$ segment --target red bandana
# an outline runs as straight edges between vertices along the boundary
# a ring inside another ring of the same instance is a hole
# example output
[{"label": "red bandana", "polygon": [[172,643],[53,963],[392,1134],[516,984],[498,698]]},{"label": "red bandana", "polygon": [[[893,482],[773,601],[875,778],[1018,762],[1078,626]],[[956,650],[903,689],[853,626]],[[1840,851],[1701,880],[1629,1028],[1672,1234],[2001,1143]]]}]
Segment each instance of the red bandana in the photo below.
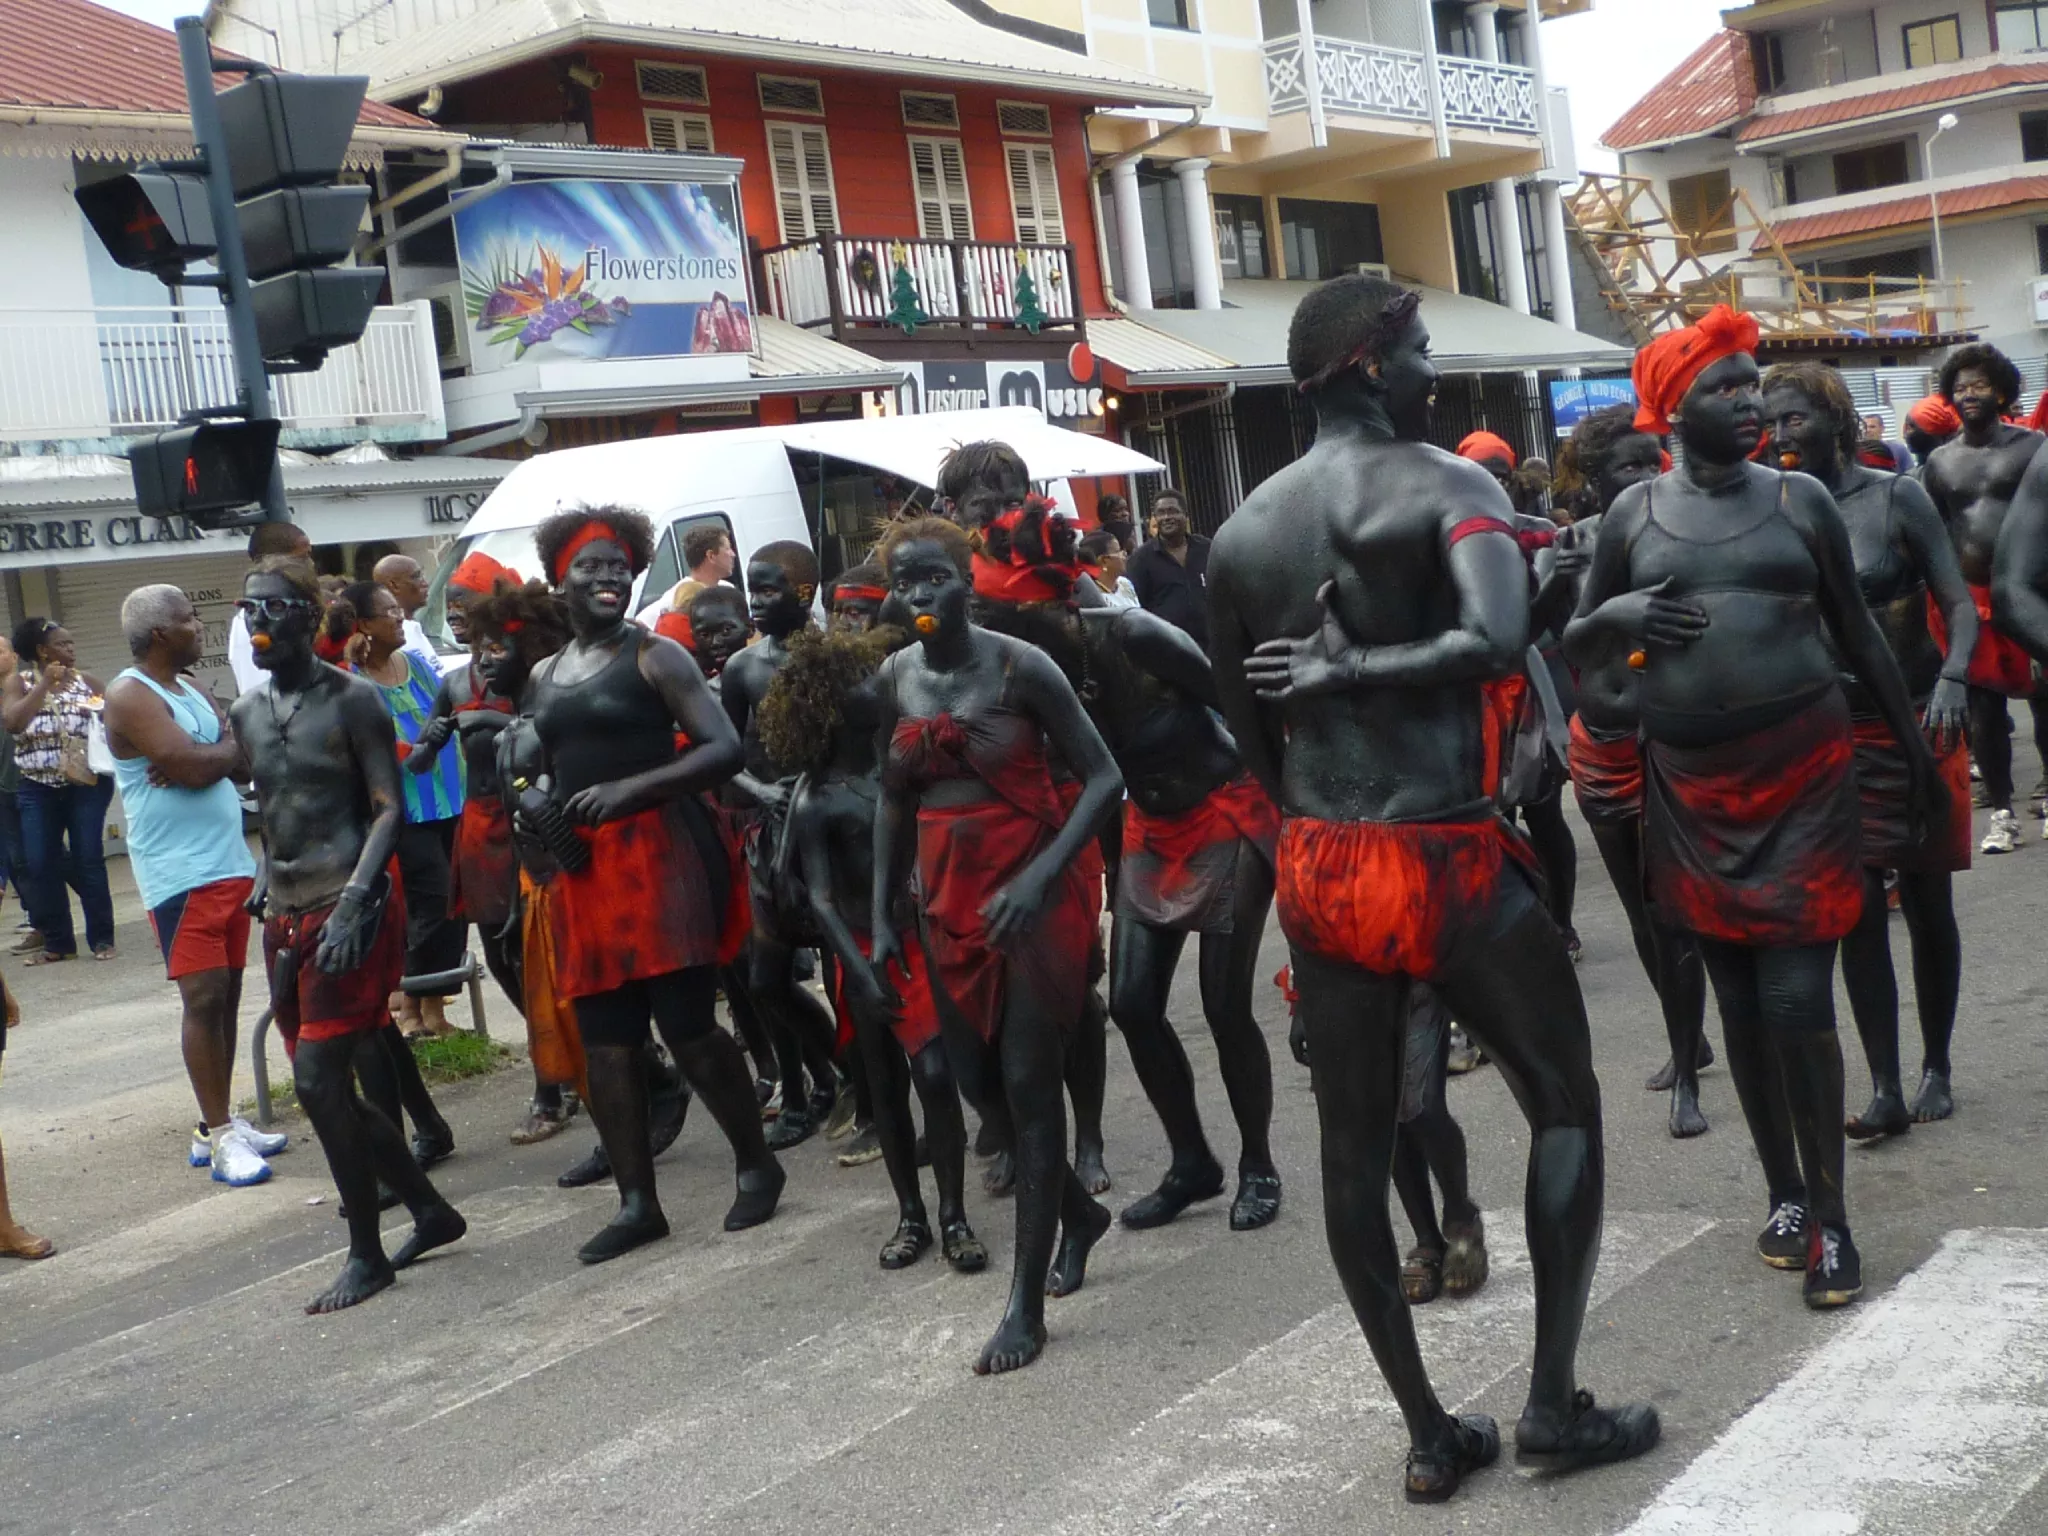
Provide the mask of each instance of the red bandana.
[{"label": "red bandana", "polygon": [[480,550],[475,550],[466,556],[448,580],[448,587],[487,597],[493,592],[498,581],[503,580],[515,587],[522,585],[518,573]]},{"label": "red bandana", "polygon": [[1517,466],[1518,460],[1514,450],[1504,439],[1488,431],[1475,431],[1463,439],[1456,448],[1457,456],[1478,463],[1496,459],[1504,460],[1511,471]]},{"label": "red bandana", "polygon": [[1035,558],[1016,547],[1019,531],[1039,541],[1043,550],[1042,527],[1056,518],[1055,502],[1034,493],[1019,507],[1008,509],[991,520],[991,526],[1010,535],[1010,551],[1006,560],[977,551],[973,559],[973,585],[976,595],[993,600],[1018,604],[1068,601],[1074,582],[1084,570],[1077,558],[1062,562],[1043,557]]},{"label": "red bandana", "polygon": [[1919,400],[1907,413],[1910,422],[1932,436],[1950,436],[1962,430],[1962,420],[1949,401],[1938,395],[1932,395]]},{"label": "red bandana", "polygon": [[582,526],[566,543],[555,559],[552,575],[555,585],[560,586],[565,579],[567,570],[577,554],[589,544],[602,540],[614,542],[625,548],[624,542],[612,526],[600,519],[593,518]]},{"label": "red bandana", "polygon": [[1634,425],[1637,431],[1656,436],[1668,434],[1672,417],[1699,376],[1720,360],[1739,354],[1755,354],[1761,333],[1755,317],[1719,304],[1694,325],[1658,337],[1636,355],[1632,376],[1639,406]]}]

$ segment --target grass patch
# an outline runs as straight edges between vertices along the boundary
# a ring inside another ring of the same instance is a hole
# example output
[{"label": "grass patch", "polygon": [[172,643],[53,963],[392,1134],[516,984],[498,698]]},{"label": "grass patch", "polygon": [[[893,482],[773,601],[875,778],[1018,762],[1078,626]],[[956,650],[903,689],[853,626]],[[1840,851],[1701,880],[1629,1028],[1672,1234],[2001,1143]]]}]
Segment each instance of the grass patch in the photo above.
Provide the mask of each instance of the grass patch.
[{"label": "grass patch", "polygon": [[[509,1048],[493,1040],[463,1030],[451,1035],[410,1042],[424,1081],[431,1087],[488,1075],[518,1060]],[[289,1072],[272,1079],[271,1088],[273,1119],[299,1113],[295,1084]],[[253,1096],[239,1104],[236,1112],[253,1116],[257,1108]]]}]

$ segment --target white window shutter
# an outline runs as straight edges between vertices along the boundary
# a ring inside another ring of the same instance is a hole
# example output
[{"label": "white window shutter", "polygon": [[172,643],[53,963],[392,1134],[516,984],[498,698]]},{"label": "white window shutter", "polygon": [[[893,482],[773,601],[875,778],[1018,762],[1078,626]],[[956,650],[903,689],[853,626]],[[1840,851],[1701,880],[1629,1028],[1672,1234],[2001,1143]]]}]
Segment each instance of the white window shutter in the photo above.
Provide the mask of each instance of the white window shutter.
[{"label": "white window shutter", "polygon": [[837,231],[838,222],[828,143],[823,127],[772,121],[767,124],[771,172],[776,191],[783,241],[790,243]]},{"label": "white window shutter", "polygon": [[1022,244],[1061,244],[1065,242],[1064,226],[1051,146],[1013,143],[1005,145],[1017,239]]},{"label": "white window shutter", "polygon": [[708,116],[655,110],[645,112],[649,147],[656,149],[706,154],[712,153],[714,148],[711,122]]},{"label": "white window shutter", "polygon": [[962,146],[959,140],[913,136],[908,139],[921,237],[928,239],[973,239],[973,228]]}]

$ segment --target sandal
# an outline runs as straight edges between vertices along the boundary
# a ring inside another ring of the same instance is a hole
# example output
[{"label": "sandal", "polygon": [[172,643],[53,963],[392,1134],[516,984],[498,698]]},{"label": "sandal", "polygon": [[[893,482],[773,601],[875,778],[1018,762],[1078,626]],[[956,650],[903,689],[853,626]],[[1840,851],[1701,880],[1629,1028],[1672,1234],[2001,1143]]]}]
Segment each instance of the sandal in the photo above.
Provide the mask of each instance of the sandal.
[{"label": "sandal", "polygon": [[1442,1253],[1418,1245],[1409,1252],[1401,1267],[1401,1286],[1403,1295],[1411,1305],[1425,1304],[1436,1300],[1444,1288],[1443,1269],[1444,1257]]},{"label": "sandal", "polygon": [[46,949],[31,956],[23,963],[31,967],[43,966],[77,959],[75,952],[57,953]]},{"label": "sandal", "polygon": [[946,1261],[957,1274],[979,1273],[987,1267],[990,1256],[985,1245],[973,1232],[964,1220],[946,1225],[942,1238],[942,1252]]},{"label": "sandal", "polygon": [[1626,1460],[1645,1453],[1659,1442],[1662,1427],[1655,1407],[1648,1404],[1628,1403],[1613,1411],[1598,1408],[1592,1394],[1582,1389],[1574,1394],[1567,1419],[1555,1426],[1532,1420],[1526,1409],[1516,1431],[1516,1458],[1518,1465],[1536,1472],[1557,1474]]},{"label": "sandal", "polygon": [[1487,1414],[1455,1415],[1452,1420],[1452,1442],[1448,1452],[1409,1450],[1406,1466],[1405,1496],[1410,1503],[1444,1502],[1456,1492],[1464,1476],[1492,1464],[1498,1457],[1502,1443],[1496,1421]]},{"label": "sandal", "polygon": [[93,958],[97,961],[111,961],[117,958],[116,948],[112,943],[96,947],[92,950]]},{"label": "sandal", "polygon": [[895,1233],[882,1247],[879,1257],[880,1267],[891,1271],[903,1269],[916,1261],[933,1244],[932,1234],[926,1222],[906,1217],[901,1220]]}]

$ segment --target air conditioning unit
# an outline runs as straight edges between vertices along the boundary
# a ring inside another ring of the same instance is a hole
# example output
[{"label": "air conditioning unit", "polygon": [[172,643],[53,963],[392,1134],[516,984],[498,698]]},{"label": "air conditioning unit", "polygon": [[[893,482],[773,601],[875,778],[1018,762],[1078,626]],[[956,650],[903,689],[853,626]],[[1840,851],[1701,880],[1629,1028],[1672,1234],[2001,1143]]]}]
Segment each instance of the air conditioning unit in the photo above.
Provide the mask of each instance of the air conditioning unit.
[{"label": "air conditioning unit", "polygon": [[1384,263],[1363,262],[1355,264],[1354,270],[1360,274],[1378,278],[1385,281],[1393,281],[1393,274],[1390,266]]},{"label": "air conditioning unit", "polygon": [[426,301],[431,306],[433,328],[440,369],[444,374],[466,369],[471,365],[470,343],[471,335],[462,284],[456,281],[425,289],[415,296]]},{"label": "air conditioning unit", "polygon": [[2029,279],[2028,286],[2034,320],[2037,326],[2048,326],[2048,276]]}]

